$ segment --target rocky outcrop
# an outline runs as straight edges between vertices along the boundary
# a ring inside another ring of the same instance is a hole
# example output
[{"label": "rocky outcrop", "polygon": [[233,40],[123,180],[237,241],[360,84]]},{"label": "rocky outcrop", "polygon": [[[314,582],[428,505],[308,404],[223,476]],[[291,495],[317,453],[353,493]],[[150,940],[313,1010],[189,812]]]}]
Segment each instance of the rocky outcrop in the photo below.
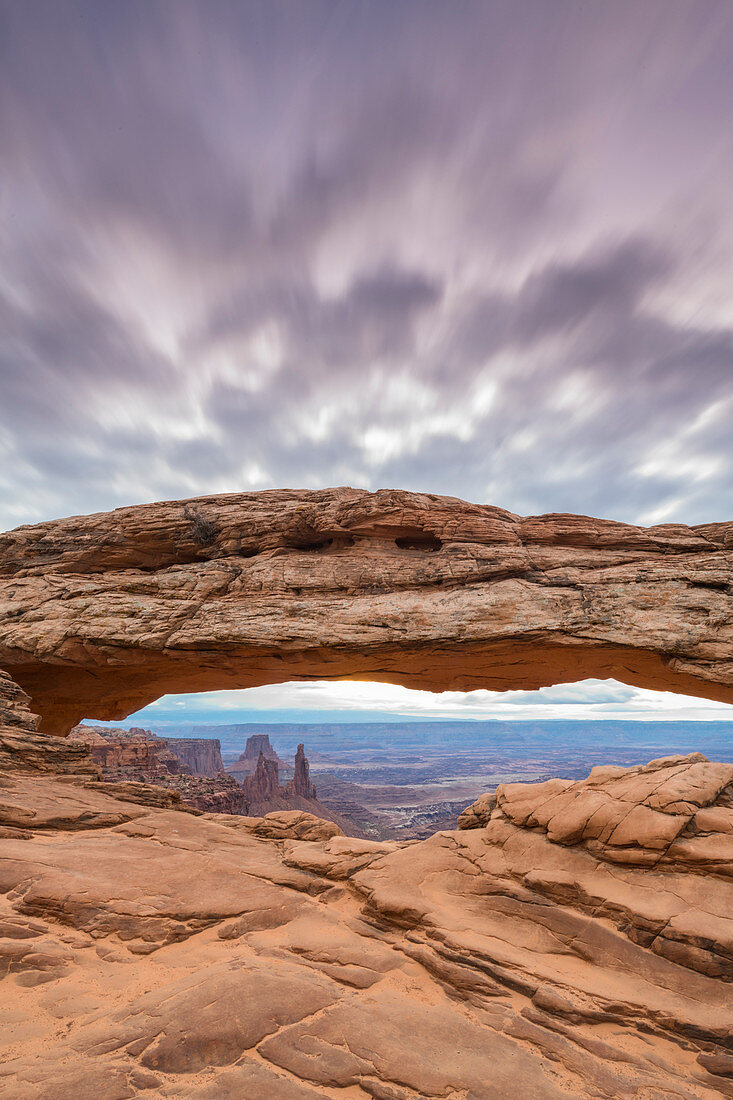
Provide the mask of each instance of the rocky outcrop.
[{"label": "rocky outcrop", "polygon": [[248,825],[253,835],[278,840],[292,839],[314,841],[324,841],[343,834],[341,830],[335,823],[300,810],[281,810],[268,813],[260,818],[247,818]]},{"label": "rocky outcrop", "polygon": [[278,758],[273,759],[265,757],[261,742],[255,773],[245,776],[242,782],[242,790],[245,803],[244,814],[270,818],[273,813],[298,813],[333,823],[338,832],[347,831],[354,835],[361,835],[360,830],[347,822],[337,813],[323,805],[316,799],[316,789],[309,777],[309,765],[302,743],[298,746],[295,763],[295,777],[283,787],[279,782],[279,769]]},{"label": "rocky outcrop", "polygon": [[733,870],[733,764],[710,763],[701,753],[658,759],[644,766],[628,769],[610,766],[593,768],[588,779],[578,782],[557,779],[539,784],[507,784],[499,786],[496,793],[496,811],[491,820],[505,820],[517,826],[544,831],[552,842],[564,845],[581,845],[598,859],[609,863],[656,867],[664,863],[679,865],[687,864],[728,873]]},{"label": "rocky outcrop", "polygon": [[122,781],[155,781],[164,779],[183,770],[180,760],[169,748],[167,742],[158,738],[151,731],[133,727],[129,729],[113,729],[81,725],[72,730],[70,737],[87,745],[93,761],[101,767],[103,779]]},{"label": "rocky outcrop", "polygon": [[310,778],[309,762],[305,756],[304,746],[301,742],[297,747],[294,766],[294,778],[286,784],[286,796],[294,796],[307,799],[317,799],[316,789]]},{"label": "rocky outcrop", "polygon": [[100,769],[92,762],[87,746],[68,740],[47,737],[36,732],[39,717],[31,712],[28,697],[8,674],[0,670],[0,775],[12,772],[23,774],[48,774],[85,775],[96,779],[100,777]]},{"label": "rocky outcrop", "polygon": [[260,752],[265,759],[274,762],[278,767],[278,771],[285,766],[273,748],[267,734],[256,734],[248,736],[245,748],[236,761],[226,767],[226,771],[241,783],[245,781],[247,777],[254,775],[257,767]]},{"label": "rocky outcrop", "polygon": [[0,664],[28,694],[43,731],[62,735],[84,717],[120,718],[165,693],[252,686],[302,678],[370,677],[428,689],[525,688],[594,676],[733,702],[733,523],[640,527],[570,515],[522,518],[500,509],[427,494],[335,489],[313,492],[281,490],[148,505],[19,528],[0,537]]},{"label": "rocky outcrop", "polygon": [[496,806],[496,795],[489,793],[482,795],[471,805],[467,807],[459,814],[457,823],[458,829],[470,829],[482,827],[487,825]]},{"label": "rocky outcrop", "polygon": [[10,728],[32,732],[38,728],[39,717],[31,711],[29,697],[7,673],[0,669],[0,728],[6,729]]},{"label": "rocky outcrop", "polygon": [[197,738],[175,738],[165,737],[165,741],[168,748],[180,762],[184,769],[188,769],[192,775],[213,778],[221,774],[224,770],[221,754],[221,747],[219,739]]},{"label": "rocky outcrop", "polygon": [[260,749],[254,774],[244,779],[242,786],[247,802],[252,805],[262,805],[285,796],[285,791],[279,786],[278,769],[277,762],[266,758]]},{"label": "rocky outcrop", "polygon": [[[702,754],[664,758],[636,768],[595,767],[587,779],[579,782],[556,779],[537,784],[503,784],[496,789],[495,807],[487,819],[481,799],[471,810],[485,822],[482,841],[501,850],[505,867],[526,885],[553,901],[616,923],[630,939],[681,965],[733,982],[733,910],[720,909],[733,890],[733,765],[709,762]],[[656,874],[655,878],[640,875],[643,869]],[[571,848],[573,853],[561,854],[561,848]],[[635,888],[641,892],[637,898],[630,897]]]},{"label": "rocky outcrop", "polygon": [[[134,803],[66,776],[9,774],[0,795],[0,1013],[6,1042],[0,1077],[2,1098],[154,1095],[192,1098],[366,1096],[403,1100],[448,1097],[544,1100],[714,1100],[730,1096],[733,1055],[733,854],[729,846],[732,784],[725,768],[694,755],[627,770],[596,770],[582,783],[504,785],[486,826],[440,833],[425,841],[380,843],[348,837],[305,813],[273,813],[262,819],[218,814],[192,815]],[[621,827],[640,818],[644,819],[630,844]],[[675,820],[670,829],[648,813]],[[108,995],[100,1012],[99,989]]]},{"label": "rocky outcrop", "polygon": [[215,777],[205,776],[193,776],[182,774],[170,776],[163,780],[155,781],[170,791],[176,792],[186,804],[200,811],[227,814],[248,814],[249,804],[240,784],[232,777],[221,773]]}]

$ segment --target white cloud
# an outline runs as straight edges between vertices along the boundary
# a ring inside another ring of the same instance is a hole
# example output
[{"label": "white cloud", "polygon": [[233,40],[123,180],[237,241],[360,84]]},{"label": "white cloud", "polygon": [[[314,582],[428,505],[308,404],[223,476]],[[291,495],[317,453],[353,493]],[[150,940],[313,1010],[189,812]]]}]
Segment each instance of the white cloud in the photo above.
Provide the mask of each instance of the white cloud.
[{"label": "white cloud", "polygon": [[212,723],[221,719],[223,711],[230,715],[237,710],[261,712],[262,720],[267,720],[268,712],[283,710],[299,711],[305,715],[310,711],[378,712],[392,718],[495,719],[511,721],[531,718],[673,720],[733,720],[733,706],[708,700],[632,687],[613,680],[591,680],[570,684],[561,684],[532,691],[484,691],[434,693],[381,683],[353,681],[294,682],[240,690],[212,692],[198,695],[165,697],[152,705],[160,713],[170,706],[208,714]]}]

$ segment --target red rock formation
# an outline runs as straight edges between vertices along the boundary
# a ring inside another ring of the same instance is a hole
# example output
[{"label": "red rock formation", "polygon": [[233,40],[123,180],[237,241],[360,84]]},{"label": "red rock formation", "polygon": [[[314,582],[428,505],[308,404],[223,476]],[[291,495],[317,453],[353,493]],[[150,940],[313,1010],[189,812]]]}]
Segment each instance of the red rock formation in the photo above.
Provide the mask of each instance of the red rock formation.
[{"label": "red rock formation", "polygon": [[287,796],[295,796],[307,799],[317,799],[316,786],[310,781],[309,763],[305,755],[304,746],[301,742],[297,747],[295,762],[294,778],[287,783],[285,790]]},{"label": "red rock formation", "polygon": [[170,790],[176,792],[186,804],[204,812],[212,812],[226,814],[247,814],[249,810],[249,803],[241,786],[233,777],[221,773],[215,777],[182,775],[170,776],[155,782]]},{"label": "red rock formation", "polygon": [[173,738],[167,737],[163,739],[170,750],[180,762],[184,769],[188,769],[192,775],[215,778],[224,771],[221,755],[221,748],[219,739],[199,738]]},{"label": "red rock formation", "polygon": [[256,734],[248,736],[244,752],[240,755],[239,760],[242,761],[252,759],[256,762],[258,760],[260,753],[267,759],[275,761],[280,765],[282,762],[273,748],[267,734]]},{"label": "red rock formation", "polygon": [[134,727],[129,729],[110,729],[103,727],[90,727],[82,725],[75,728],[71,735],[73,739],[89,745],[92,760],[101,767],[103,778],[111,780],[122,780],[153,781],[188,770],[182,766],[178,758],[169,748],[166,741],[158,738],[150,731]]},{"label": "red rock formation", "polygon": [[38,728],[39,717],[30,710],[30,698],[7,673],[0,669],[0,727],[9,728],[11,727],[32,732]]},{"label": "red rock formation", "polygon": [[248,737],[244,751],[233,765],[228,766],[226,770],[242,783],[246,777],[254,774],[260,753],[268,760],[273,761],[278,765],[278,769],[285,766],[271,745],[268,734],[256,734]]},{"label": "red rock formation", "polygon": [[247,807],[241,812],[259,817],[276,812],[298,811],[336,824],[340,832],[348,832],[354,835],[362,835],[355,827],[350,825],[337,813],[318,802],[315,789],[309,778],[309,765],[301,743],[296,756],[296,777],[283,787],[279,783],[278,761],[266,758],[260,747],[255,773],[251,775],[245,775],[241,785]]},{"label": "red rock formation", "polygon": [[252,686],[303,678],[367,677],[428,689],[529,688],[593,676],[733,702],[733,523],[639,527],[565,514],[523,518],[501,510],[428,494],[336,489],[317,491],[272,491],[148,505],[19,528],[0,537],[0,664],[28,694],[45,732],[64,734],[83,717],[120,718],[165,693]]},{"label": "red rock formation", "polygon": [[0,669],[0,773],[50,774],[80,775],[96,779],[100,777],[100,768],[93,763],[87,746],[68,740],[48,737],[37,733],[38,716],[32,713],[28,697],[6,672]]},{"label": "red rock formation", "polygon": [[266,758],[260,749],[254,774],[244,779],[242,786],[246,800],[250,804],[262,805],[283,797],[285,793],[278,783],[278,766],[277,762]]}]

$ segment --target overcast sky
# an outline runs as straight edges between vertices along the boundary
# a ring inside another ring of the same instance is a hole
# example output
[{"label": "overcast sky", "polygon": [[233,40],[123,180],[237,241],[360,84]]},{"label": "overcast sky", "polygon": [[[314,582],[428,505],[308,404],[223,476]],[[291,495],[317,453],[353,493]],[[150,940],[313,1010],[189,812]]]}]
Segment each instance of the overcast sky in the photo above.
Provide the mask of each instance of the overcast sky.
[{"label": "overcast sky", "polygon": [[644,523],[730,519],[733,515],[733,125],[733,4],[728,0],[289,0],[89,0],[0,0],[0,528],[150,500],[277,486],[387,486],[443,492],[525,513],[573,511]]},{"label": "overcast sky", "polygon": [[454,0],[332,0],[141,1],[0,0],[0,528],[147,500],[274,486],[391,486],[444,492],[526,513],[566,510],[638,521],[727,519],[733,514],[733,208],[733,4],[728,0]]}]

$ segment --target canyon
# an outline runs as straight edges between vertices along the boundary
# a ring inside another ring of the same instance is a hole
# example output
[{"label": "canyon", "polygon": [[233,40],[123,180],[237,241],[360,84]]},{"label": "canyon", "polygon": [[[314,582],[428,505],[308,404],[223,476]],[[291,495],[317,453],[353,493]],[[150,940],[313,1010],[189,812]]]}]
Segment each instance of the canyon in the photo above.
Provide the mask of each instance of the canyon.
[{"label": "canyon", "polygon": [[[522,519],[501,510],[423,494],[338,490],[309,493],[279,491],[152,505],[25,528],[0,536],[0,965],[1,1093],[10,1100],[166,1096],[214,1100],[364,1096],[385,1100],[565,1097],[704,1100],[733,1096],[733,765],[692,752],[633,766],[594,765],[586,777],[501,784],[462,812],[458,825],[421,840],[378,841],[344,835],[338,824],[296,807],[251,815],[199,811],[156,783],[103,781],[88,746],[64,735],[81,719],[118,719],[163,692],[347,675],[432,687],[532,686],[591,675],[733,700],[733,525],[635,527],[567,515]],[[278,764],[260,753],[246,781],[274,793]],[[316,794],[300,752],[290,793],[306,802]]]},{"label": "canyon", "polygon": [[276,810],[299,810],[336,823],[352,835],[361,836],[361,832],[317,800],[316,790],[309,776],[309,765],[302,743],[297,747],[293,777],[282,787],[279,782],[279,767],[282,763],[272,748],[267,735],[252,735],[236,768],[224,772],[219,740],[203,738],[161,738],[151,731],[139,728],[118,729],[82,724],[72,730],[68,739],[87,745],[92,762],[99,766],[101,779],[106,782],[151,784],[177,793],[186,805],[202,811],[262,816]]}]

